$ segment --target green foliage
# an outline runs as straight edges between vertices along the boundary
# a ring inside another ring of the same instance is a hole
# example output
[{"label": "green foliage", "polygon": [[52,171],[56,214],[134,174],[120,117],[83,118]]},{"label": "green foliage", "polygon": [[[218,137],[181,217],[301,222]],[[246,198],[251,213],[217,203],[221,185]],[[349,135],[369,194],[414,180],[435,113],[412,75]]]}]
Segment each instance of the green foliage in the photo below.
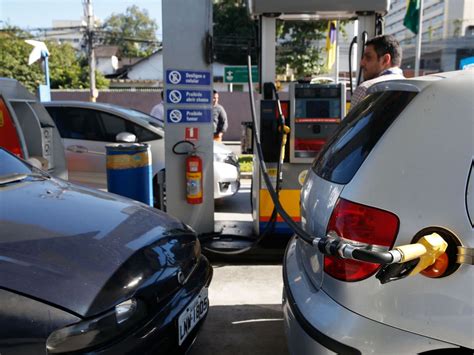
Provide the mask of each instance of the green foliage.
[{"label": "green foliage", "polygon": [[34,92],[38,86],[40,84],[44,83],[44,75],[39,65],[28,66],[28,58],[32,48],[31,46],[24,42],[24,38],[28,38],[28,34],[22,31],[17,28],[11,27],[0,32],[0,77],[7,77],[16,79],[26,86],[30,91]]},{"label": "green foliage", "polygon": [[247,65],[247,57],[250,51],[253,63],[257,62],[256,40],[257,28],[257,24],[248,16],[248,12],[242,1],[228,0],[224,0],[213,5],[213,18],[214,22],[213,33],[215,41],[215,50],[216,60],[223,63],[237,65]]},{"label": "green foliage", "polygon": [[[19,81],[28,88],[31,92],[35,92],[38,86],[45,83],[44,74],[42,67],[42,63],[39,61],[28,66],[28,57],[33,47],[23,41],[28,38],[33,38],[30,34],[15,28],[9,28],[0,32],[0,76],[13,78]],[[50,54],[48,58],[49,62],[50,82],[52,89],[64,89],[69,88],[74,89],[89,88],[89,81],[88,64],[85,57],[78,56],[72,46],[68,44],[58,44],[54,42],[45,42]],[[96,84],[97,88],[104,88],[108,87],[108,80],[105,79],[102,74],[96,72]]]},{"label": "green foliage", "polygon": [[115,45],[119,46],[123,56],[130,57],[144,57],[149,55],[158,49],[158,42],[156,37],[156,33],[158,26],[154,20],[150,18],[147,10],[141,10],[137,5],[132,5],[126,9],[125,14],[113,14],[105,20],[104,26],[103,39],[104,44]]},{"label": "green foliage", "polygon": [[[256,37],[258,32],[257,23],[250,18],[244,0],[222,0],[214,3],[213,7],[215,47],[216,59],[222,63],[241,65],[247,64],[248,47],[251,47],[252,62],[257,63]],[[321,72],[324,67],[324,58],[323,49],[315,47],[314,43],[326,37],[327,21],[277,21],[277,72],[283,73],[287,64],[300,76],[304,76]]]},{"label": "green foliage", "polygon": [[299,77],[303,77],[322,72],[324,64],[324,57],[323,48],[314,47],[315,42],[325,38],[328,24],[327,21],[277,21],[277,35],[280,45],[277,52],[277,73],[284,73],[287,64],[296,72]]},{"label": "green foliage", "polygon": [[241,172],[252,172],[253,170],[253,155],[241,155],[239,158],[239,163]]}]

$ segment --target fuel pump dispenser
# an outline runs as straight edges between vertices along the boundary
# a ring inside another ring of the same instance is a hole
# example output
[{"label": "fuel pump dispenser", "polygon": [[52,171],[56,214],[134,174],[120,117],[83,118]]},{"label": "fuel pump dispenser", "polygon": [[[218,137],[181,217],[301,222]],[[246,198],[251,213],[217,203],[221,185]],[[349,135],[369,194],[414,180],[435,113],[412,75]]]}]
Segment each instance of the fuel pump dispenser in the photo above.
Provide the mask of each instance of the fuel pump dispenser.
[{"label": "fuel pump dispenser", "polygon": [[[278,187],[276,192],[282,206],[288,213],[293,222],[300,223],[300,189],[304,182],[308,167],[327,140],[334,132],[345,115],[346,92],[344,83],[326,84],[292,83],[289,90],[289,100],[280,102],[281,109],[286,125],[290,127],[290,133],[281,162],[278,161],[280,146],[280,131],[278,106],[276,98],[269,89],[275,77],[275,33],[276,19],[287,20],[311,20],[358,19],[358,45],[357,60],[361,57],[363,40],[366,36],[373,37],[377,32],[378,19],[389,10],[390,0],[341,0],[336,3],[319,0],[310,2],[302,0],[291,1],[247,0],[250,15],[259,19],[260,29],[260,86],[262,90],[262,100],[256,102],[258,114],[256,120],[261,139],[264,164],[266,164],[272,186]],[[254,156],[252,198],[252,215],[254,223],[254,234],[259,235],[271,227],[272,234],[287,235],[292,232],[288,224],[277,214],[268,187],[260,170],[261,162],[255,157],[256,143],[254,142]]]},{"label": "fuel pump dispenser", "polygon": [[290,163],[311,163],[323,146],[329,137],[334,133],[345,114],[346,91],[344,84],[308,84],[292,83],[290,87],[291,116],[290,125],[291,130],[290,159]]},{"label": "fuel pump dispenser", "polygon": [[[292,83],[289,90],[290,96],[288,101],[279,101],[275,99],[265,99],[260,101],[260,134],[264,161],[274,187],[279,186],[277,193],[281,204],[295,222],[300,222],[300,189],[304,182],[307,169],[327,140],[334,132],[345,115],[345,84],[326,84]],[[275,207],[262,176],[259,167],[261,163],[258,159],[254,159],[253,176],[253,194],[252,198],[254,231],[258,235],[272,227],[273,234],[279,235],[287,235],[293,232],[280,216],[275,216]],[[281,134],[282,126],[281,119],[290,130],[290,136],[285,145],[281,146]],[[279,162],[281,148],[284,154]],[[281,118],[279,107],[281,107]]]}]

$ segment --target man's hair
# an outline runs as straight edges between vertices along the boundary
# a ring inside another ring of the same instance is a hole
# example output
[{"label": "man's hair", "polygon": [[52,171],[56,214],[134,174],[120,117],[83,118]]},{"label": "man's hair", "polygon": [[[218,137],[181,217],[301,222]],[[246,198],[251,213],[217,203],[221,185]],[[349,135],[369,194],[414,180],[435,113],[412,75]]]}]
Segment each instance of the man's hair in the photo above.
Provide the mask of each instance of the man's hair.
[{"label": "man's hair", "polygon": [[213,90],[213,94],[216,94],[218,92],[215,90]]},{"label": "man's hair", "polygon": [[366,46],[371,45],[373,46],[376,53],[379,58],[386,54],[390,54],[391,58],[391,64],[394,66],[400,66],[402,58],[402,50],[399,43],[394,36],[390,35],[380,35],[382,36],[377,36],[367,41]]}]

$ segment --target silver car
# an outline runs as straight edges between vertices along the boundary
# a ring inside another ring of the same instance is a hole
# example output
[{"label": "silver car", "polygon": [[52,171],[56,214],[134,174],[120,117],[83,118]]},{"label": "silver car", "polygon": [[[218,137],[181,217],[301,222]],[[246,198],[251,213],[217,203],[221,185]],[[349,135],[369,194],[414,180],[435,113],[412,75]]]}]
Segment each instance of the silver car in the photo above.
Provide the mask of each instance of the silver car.
[{"label": "silver car", "polygon": [[455,354],[474,351],[474,272],[472,255],[474,244],[474,160],[474,106],[472,96],[474,85],[474,71],[463,71],[426,76],[410,80],[386,82],[371,88],[371,94],[344,119],[336,133],[313,163],[301,193],[302,227],[315,237],[325,237],[330,231],[350,240],[370,244],[381,250],[412,243],[422,236],[436,232],[449,244],[446,253],[433,266],[414,276],[394,274],[392,282],[382,283],[380,265],[323,255],[314,247],[296,237],[289,242],[284,261],[284,295],[283,306],[289,349],[291,354],[403,354],[430,353],[443,349]]},{"label": "silver car", "polygon": [[[142,112],[110,104],[74,101],[53,101],[43,103],[58,127],[65,149],[70,181],[89,186],[103,189],[107,189],[105,145],[116,142],[117,134],[127,132],[136,136],[138,142],[150,144],[152,156],[152,173],[156,185],[158,172],[164,168],[164,131],[156,119]],[[240,189],[240,170],[237,156],[222,143],[214,142],[214,198],[216,199],[234,195]]]}]

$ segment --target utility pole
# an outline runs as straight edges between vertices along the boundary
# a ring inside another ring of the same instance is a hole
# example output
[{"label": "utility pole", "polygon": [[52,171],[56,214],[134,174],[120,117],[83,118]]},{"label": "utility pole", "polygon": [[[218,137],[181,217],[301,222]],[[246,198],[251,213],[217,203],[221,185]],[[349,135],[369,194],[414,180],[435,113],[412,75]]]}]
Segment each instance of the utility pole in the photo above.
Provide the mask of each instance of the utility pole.
[{"label": "utility pole", "polygon": [[88,47],[89,68],[90,84],[90,101],[95,102],[98,96],[98,92],[96,88],[95,71],[96,63],[95,63],[94,40],[94,17],[92,4],[92,0],[83,0],[84,11],[87,19],[87,27],[86,32]]}]

